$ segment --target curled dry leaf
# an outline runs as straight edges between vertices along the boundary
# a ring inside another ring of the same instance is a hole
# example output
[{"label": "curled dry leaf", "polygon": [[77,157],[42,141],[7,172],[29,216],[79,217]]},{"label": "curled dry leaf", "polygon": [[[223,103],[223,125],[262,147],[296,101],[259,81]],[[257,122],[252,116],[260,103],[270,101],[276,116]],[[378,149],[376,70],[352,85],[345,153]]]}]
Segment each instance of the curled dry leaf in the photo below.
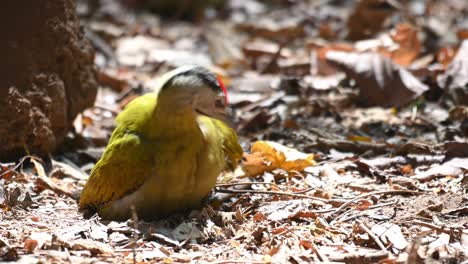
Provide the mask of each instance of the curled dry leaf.
[{"label": "curled dry leaf", "polygon": [[440,87],[444,89],[449,98],[458,104],[467,105],[468,103],[468,40],[464,40],[457,53],[454,58],[449,65],[445,73],[439,76],[437,80]]},{"label": "curled dry leaf", "polygon": [[306,168],[316,164],[313,154],[306,154],[296,150],[271,141],[256,141],[251,148],[251,154],[245,154],[244,156],[245,160],[243,169],[247,177],[248,176],[255,176],[267,171],[271,171],[277,169],[282,169],[288,172],[293,171],[302,171]]},{"label": "curled dry leaf", "polygon": [[468,158],[454,158],[440,165],[437,165],[423,172],[422,172],[410,177],[419,181],[429,181],[433,179],[438,177],[453,176],[455,177],[464,173],[464,171],[468,170]]},{"label": "curled dry leaf", "polygon": [[109,254],[113,254],[113,250],[108,244],[88,239],[77,239],[69,242],[65,242],[66,245],[73,250],[88,250],[92,255]]},{"label": "curled dry leaf", "polygon": [[374,51],[379,53],[385,57],[389,58],[396,64],[406,67],[410,65],[418,56],[421,50],[421,43],[418,37],[418,29],[407,23],[403,23],[396,26],[390,33],[382,35],[375,39],[363,40],[355,43],[355,49],[361,52],[367,52]]},{"label": "curled dry leaf", "polygon": [[418,32],[412,25],[405,23],[397,26],[395,30],[391,34],[392,39],[398,46],[397,50],[390,51],[390,58],[396,63],[402,66],[408,66],[416,59],[419,54],[421,50],[421,44],[418,38]]},{"label": "curled dry leaf", "polygon": [[375,53],[351,53],[336,51],[329,51],[326,55],[327,60],[343,70],[347,75],[355,80],[360,90],[360,96],[359,100],[364,104],[369,105],[376,105],[386,107],[399,107],[407,104],[429,89],[428,87],[417,79],[411,73],[379,54]]}]

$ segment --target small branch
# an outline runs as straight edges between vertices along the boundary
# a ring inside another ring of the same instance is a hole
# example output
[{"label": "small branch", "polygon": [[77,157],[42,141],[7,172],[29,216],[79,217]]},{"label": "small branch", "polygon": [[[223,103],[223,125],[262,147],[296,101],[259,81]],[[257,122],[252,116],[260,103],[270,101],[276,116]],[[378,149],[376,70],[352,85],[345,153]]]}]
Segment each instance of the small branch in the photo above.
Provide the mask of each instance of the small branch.
[{"label": "small branch", "polygon": [[261,261],[245,260],[223,260],[221,261],[214,262],[212,263],[219,264],[227,264],[244,263],[261,264],[263,264],[268,263],[265,261]]},{"label": "small branch", "polygon": [[133,204],[130,206],[133,224],[133,228],[134,228],[132,237],[133,243],[132,249],[133,255],[133,263],[136,264],[137,262],[136,258],[137,248],[137,241],[138,239],[136,230],[138,230],[138,218],[135,206]]},{"label": "small branch", "polygon": [[94,108],[110,112],[111,113],[115,116],[116,116],[120,113],[119,112],[106,106],[96,103],[93,107]]},{"label": "small branch", "polygon": [[414,225],[418,225],[426,227],[442,233],[452,234],[456,231],[458,231],[458,233],[468,234],[468,230],[465,230],[461,227],[443,227],[429,223],[418,220],[412,220],[411,222],[407,221],[400,221],[400,223],[404,223]]},{"label": "small branch", "polygon": [[14,166],[9,168],[0,174],[0,179],[6,174],[13,171],[17,171],[15,170],[20,167],[26,160],[26,159],[31,158],[36,158],[36,157],[28,155],[20,159],[20,161]]},{"label": "small branch", "polygon": [[324,203],[328,203],[331,201],[329,200],[317,197],[310,196],[302,194],[294,193],[281,192],[271,191],[250,190],[235,190],[223,189],[215,188],[215,192],[224,193],[228,193],[247,194],[263,194],[278,195],[289,196],[293,197],[310,199]]},{"label": "small branch", "polygon": [[372,151],[377,154],[387,153],[388,151],[392,149],[388,144],[380,143],[361,142],[357,141],[345,140],[335,140],[323,138],[318,138],[317,143],[312,146],[320,149],[327,150],[332,149],[336,149],[340,151],[351,152],[360,154],[364,153],[368,151]]},{"label": "small branch", "polygon": [[283,189],[275,183],[269,182],[239,182],[235,183],[218,183],[217,182],[216,187],[231,187],[236,186],[251,185],[255,184],[270,185],[274,186],[280,189]]},{"label": "small branch", "polygon": [[[340,254],[333,254],[335,255],[329,257],[330,261],[340,262],[341,263],[346,261],[347,260],[351,260],[355,261],[353,263],[380,263],[381,260],[387,259],[389,255],[389,251],[378,251],[376,252],[371,252],[363,254],[356,253]],[[346,263],[350,263],[352,262],[347,261]]]},{"label": "small branch", "polygon": [[365,194],[356,197],[346,202],[336,209],[337,210],[330,215],[331,216],[337,214],[354,202],[360,199],[375,195],[391,195],[410,194],[421,194],[424,192],[405,190],[389,190],[385,191],[378,191]]},{"label": "small branch", "polygon": [[372,216],[368,214],[367,210],[375,209],[387,206],[393,205],[397,203],[397,201],[391,201],[393,202],[384,203],[371,206],[368,207],[366,211],[356,215],[352,215],[343,219],[340,219],[339,222],[345,222],[358,218],[363,217],[367,217],[371,219],[382,221],[383,220],[389,220],[395,217],[395,214],[391,216],[384,218],[386,219],[373,217]]},{"label": "small branch", "polygon": [[379,237],[376,236],[362,221],[358,220],[355,221],[359,224],[359,225],[365,232],[369,234],[369,235],[376,243],[382,251],[387,252],[387,251],[386,247],[382,244],[382,242]]},{"label": "small branch", "polygon": [[280,56],[283,49],[289,42],[290,41],[283,41],[279,46],[276,52],[271,58],[269,62],[260,72],[262,74],[268,73],[275,65],[276,64],[278,59]]}]

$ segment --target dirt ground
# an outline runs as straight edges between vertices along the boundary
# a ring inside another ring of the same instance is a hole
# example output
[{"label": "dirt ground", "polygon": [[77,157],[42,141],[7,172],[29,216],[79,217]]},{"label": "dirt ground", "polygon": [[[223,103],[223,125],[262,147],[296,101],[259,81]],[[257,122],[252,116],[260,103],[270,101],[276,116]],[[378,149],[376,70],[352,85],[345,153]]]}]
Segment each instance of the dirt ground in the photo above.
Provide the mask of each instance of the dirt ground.
[{"label": "dirt ground", "polygon": [[[61,151],[48,157],[27,156],[16,162],[0,164],[0,259],[5,262],[34,263],[393,263],[468,263],[468,140],[467,76],[468,62],[467,22],[468,5],[462,1],[408,1],[394,7],[395,1],[302,1],[275,1],[271,4],[251,0],[230,2],[219,11],[207,8],[208,18],[166,17],[143,11],[130,0],[123,7],[116,1],[98,1],[100,5],[92,5],[93,1],[78,1],[77,9],[88,37],[96,50],[95,63],[99,73],[99,89],[95,106],[79,115]],[[77,210],[79,195],[92,167],[102,154],[114,126],[114,118],[129,101],[151,89],[157,77],[170,69],[188,63],[200,64],[216,72],[228,86],[230,103],[235,112],[235,125],[245,152],[242,166],[234,172],[220,175],[217,185],[203,207],[153,222],[140,221],[136,218],[123,222],[101,221],[97,215],[87,220]]]}]

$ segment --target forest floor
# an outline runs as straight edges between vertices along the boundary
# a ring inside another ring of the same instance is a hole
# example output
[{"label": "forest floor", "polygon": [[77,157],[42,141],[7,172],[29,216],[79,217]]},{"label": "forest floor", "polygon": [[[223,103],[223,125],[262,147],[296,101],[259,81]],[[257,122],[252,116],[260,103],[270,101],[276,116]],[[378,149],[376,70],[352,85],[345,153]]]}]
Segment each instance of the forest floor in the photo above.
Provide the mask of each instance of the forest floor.
[{"label": "forest floor", "polygon": [[[270,6],[253,0],[228,2],[221,12],[205,10],[212,17],[184,23],[176,17],[167,18],[117,5],[118,1],[100,1],[101,5],[93,8],[90,1],[78,1],[78,10],[88,37],[96,50],[96,64],[100,86],[95,106],[79,115],[62,151],[46,160],[28,156],[16,163],[0,164],[0,205],[0,260],[24,263],[154,263],[187,263],[194,262],[235,263],[468,263],[468,63],[468,4],[463,1],[406,1],[404,5],[394,1],[311,1],[277,1]],[[245,152],[242,166],[233,173],[223,173],[211,195],[221,202],[213,202],[200,209],[153,222],[144,222],[134,218],[124,222],[101,221],[97,216],[85,220],[77,210],[77,200],[90,171],[103,152],[112,130],[115,116],[133,98],[151,90],[152,84],[164,72],[187,63],[203,65],[216,72],[228,86],[230,103],[236,114],[235,125]]]}]

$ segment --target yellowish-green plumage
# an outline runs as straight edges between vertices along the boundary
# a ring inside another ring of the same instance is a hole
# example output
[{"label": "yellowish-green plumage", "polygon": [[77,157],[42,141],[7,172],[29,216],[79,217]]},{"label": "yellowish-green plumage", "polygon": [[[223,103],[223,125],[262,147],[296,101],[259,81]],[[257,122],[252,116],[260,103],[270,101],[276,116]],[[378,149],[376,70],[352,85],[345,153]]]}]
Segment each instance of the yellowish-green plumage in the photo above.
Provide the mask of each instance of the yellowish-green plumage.
[{"label": "yellowish-green plumage", "polygon": [[94,167],[81,195],[79,206],[81,210],[96,212],[105,219],[122,220],[131,217],[130,205],[134,205],[139,217],[146,219],[152,219],[191,207],[199,205],[201,200],[214,187],[217,177],[223,170],[235,168],[242,155],[242,150],[238,143],[235,131],[220,120],[206,116],[196,114],[190,107],[174,108],[171,98],[158,98],[159,90],[133,100],[119,115],[116,120],[116,128],[102,157]]}]

